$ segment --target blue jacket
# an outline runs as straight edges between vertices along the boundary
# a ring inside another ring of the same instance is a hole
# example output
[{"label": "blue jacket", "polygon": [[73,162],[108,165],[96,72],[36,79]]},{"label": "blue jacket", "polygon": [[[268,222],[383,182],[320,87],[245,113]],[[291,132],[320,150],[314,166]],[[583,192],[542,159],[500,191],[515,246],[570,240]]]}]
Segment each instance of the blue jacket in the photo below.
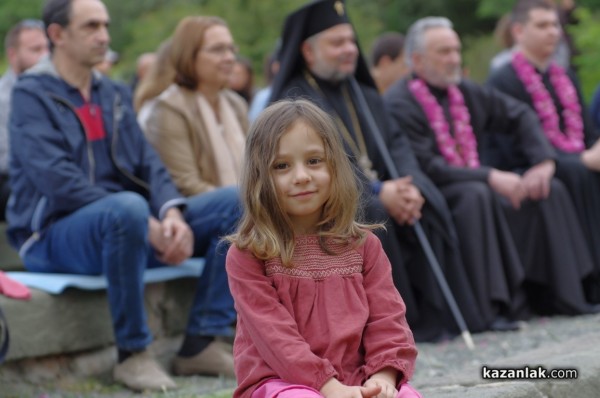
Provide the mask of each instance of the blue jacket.
[{"label": "blue jacket", "polygon": [[[65,216],[88,204],[113,193],[95,183],[94,176],[98,165],[74,106],[68,99],[76,90],[60,78],[50,59],[46,59],[24,74],[14,88],[10,124],[10,176],[12,193],[7,207],[8,235],[10,243],[23,254],[27,249],[52,222]],[[92,85],[92,98],[99,98],[107,137],[111,147],[110,158],[118,172],[115,177],[122,190],[137,192],[146,198],[154,215],[161,219],[168,208],[183,205],[185,201],[178,192],[158,156],[145,139],[137,123],[128,89],[99,74],[94,74]]]}]

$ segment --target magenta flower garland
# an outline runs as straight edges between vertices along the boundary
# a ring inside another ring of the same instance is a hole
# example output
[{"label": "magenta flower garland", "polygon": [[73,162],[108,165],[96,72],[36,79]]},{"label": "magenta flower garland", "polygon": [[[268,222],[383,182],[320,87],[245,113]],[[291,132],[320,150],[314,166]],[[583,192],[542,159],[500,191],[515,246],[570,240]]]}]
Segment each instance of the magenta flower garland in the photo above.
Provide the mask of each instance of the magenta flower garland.
[{"label": "magenta flower garland", "polygon": [[417,78],[408,83],[409,89],[425,113],[430,126],[435,133],[438,149],[449,165],[471,168],[478,168],[480,164],[477,149],[477,143],[470,121],[470,113],[464,102],[464,98],[461,91],[454,85],[448,87],[449,110],[454,130],[454,138],[450,132],[450,128],[442,108],[425,83],[422,79]]},{"label": "magenta flower garland", "polygon": [[559,117],[556,107],[550,94],[544,85],[540,75],[521,52],[515,52],[512,59],[512,65],[518,77],[524,85],[532,100],[534,107],[542,124],[545,135],[553,146],[565,152],[572,153],[579,153],[585,149],[584,140],[583,124],[581,114],[581,107],[576,90],[563,68],[551,62],[549,68],[550,81],[563,108],[562,115],[564,122],[564,134],[560,129]]}]

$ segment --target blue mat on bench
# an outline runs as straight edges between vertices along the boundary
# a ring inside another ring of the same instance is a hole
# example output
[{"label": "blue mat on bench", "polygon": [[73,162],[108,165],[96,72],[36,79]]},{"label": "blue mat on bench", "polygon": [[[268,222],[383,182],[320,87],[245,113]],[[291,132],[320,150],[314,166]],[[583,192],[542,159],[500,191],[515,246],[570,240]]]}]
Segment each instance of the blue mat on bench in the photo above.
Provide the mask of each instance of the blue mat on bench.
[{"label": "blue mat on bench", "polygon": [[[51,294],[60,294],[68,287],[86,290],[97,290],[106,289],[107,285],[106,279],[103,275],[97,276],[92,276],[72,274],[48,273],[22,272],[5,272],[9,277],[20,282],[29,287],[41,290]],[[204,258],[192,258],[177,266],[167,266],[149,269],[145,271],[144,278],[144,283],[150,283],[159,282],[187,277],[199,277],[202,273],[204,266]]]}]

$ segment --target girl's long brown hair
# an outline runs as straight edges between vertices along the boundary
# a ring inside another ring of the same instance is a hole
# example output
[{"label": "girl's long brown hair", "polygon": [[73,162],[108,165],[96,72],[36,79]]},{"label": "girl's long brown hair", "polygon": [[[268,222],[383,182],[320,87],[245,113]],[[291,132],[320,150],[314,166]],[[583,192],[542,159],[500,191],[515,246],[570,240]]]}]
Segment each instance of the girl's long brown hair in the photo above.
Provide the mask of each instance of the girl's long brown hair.
[{"label": "girl's long brown hair", "polygon": [[262,260],[280,257],[284,265],[291,266],[295,243],[295,238],[291,221],[278,199],[271,172],[280,139],[297,122],[305,123],[317,133],[323,141],[326,161],[331,177],[330,197],[324,205],[321,219],[317,226],[321,246],[327,253],[334,254],[327,248],[327,241],[331,239],[349,244],[359,244],[366,236],[365,229],[371,229],[381,226],[360,224],[356,219],[359,209],[360,190],[358,180],[353,170],[333,121],[326,113],[307,100],[284,100],[273,104],[263,111],[252,126],[247,138],[243,171],[240,184],[240,188],[244,212],[236,233],[225,238],[241,249],[246,249]]}]

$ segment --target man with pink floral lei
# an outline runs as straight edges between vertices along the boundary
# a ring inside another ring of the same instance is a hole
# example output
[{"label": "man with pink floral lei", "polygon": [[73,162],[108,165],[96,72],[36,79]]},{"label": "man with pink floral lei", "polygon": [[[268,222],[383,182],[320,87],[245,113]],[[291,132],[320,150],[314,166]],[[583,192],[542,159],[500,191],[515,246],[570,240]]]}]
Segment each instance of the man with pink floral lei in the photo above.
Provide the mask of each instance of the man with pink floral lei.
[{"label": "man with pink floral lei", "polygon": [[[600,302],[600,205],[600,175],[594,170],[593,159],[598,151],[588,151],[598,137],[587,112],[575,74],[572,70],[565,70],[552,61],[552,56],[562,34],[556,7],[553,2],[545,0],[520,0],[515,5],[512,12],[512,33],[517,45],[511,62],[489,75],[488,84],[528,104],[535,112],[543,128],[544,135],[557,152],[556,177],[564,183],[570,194],[594,264],[593,275],[585,280],[586,297],[593,302]],[[516,153],[506,158],[506,164],[519,165],[523,161]]]},{"label": "man with pink floral lei", "polygon": [[[384,96],[385,104],[397,123],[409,136],[413,150],[422,168],[445,196],[454,219],[465,264],[477,290],[478,298],[490,296],[494,299],[492,303],[498,315],[510,319],[525,318],[532,314],[574,314],[594,312],[596,308],[586,302],[581,281],[591,273],[593,265],[567,191],[561,182],[553,178],[555,168],[554,151],[545,139],[535,115],[526,105],[491,88],[478,85],[462,77],[461,43],[448,18],[428,17],[417,21],[409,29],[405,45],[405,57],[412,70],[411,76],[393,85]],[[520,152],[527,161],[527,167],[522,170],[503,170],[496,168],[487,148],[494,145],[494,131],[508,137],[513,150]],[[483,275],[476,264],[488,263],[492,272]]]}]

